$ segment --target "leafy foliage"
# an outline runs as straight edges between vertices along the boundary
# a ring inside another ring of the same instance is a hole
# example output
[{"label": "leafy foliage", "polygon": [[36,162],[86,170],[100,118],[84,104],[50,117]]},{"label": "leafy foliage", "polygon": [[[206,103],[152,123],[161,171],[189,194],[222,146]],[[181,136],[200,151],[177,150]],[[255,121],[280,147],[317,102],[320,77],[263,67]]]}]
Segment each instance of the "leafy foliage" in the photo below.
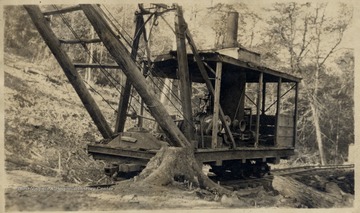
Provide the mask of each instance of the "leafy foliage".
[{"label": "leafy foliage", "polygon": [[[342,41],[345,30],[348,28],[352,18],[352,13],[351,6],[343,4],[336,5],[339,13],[330,15],[326,12],[328,8],[326,4],[319,4],[275,3],[272,8],[267,10],[271,14],[268,24],[266,39],[266,45],[275,47],[271,50],[277,52],[274,57],[276,61],[286,65],[289,72],[302,75],[303,77],[300,100],[299,147],[300,152],[304,153],[313,152],[318,148],[320,155],[321,163],[325,162],[325,155],[329,158],[331,163],[338,162],[338,156],[347,156],[346,149],[338,150],[339,146],[346,147],[353,142],[353,138],[347,138],[339,143],[339,133],[342,126],[340,120],[347,121],[351,120],[353,116],[353,110],[350,103],[345,110],[340,104],[336,103],[345,98],[347,103],[352,102],[353,98],[353,93],[344,93],[340,96],[334,96],[334,93],[341,93],[342,82],[338,80],[346,75],[352,78],[353,74],[351,51],[340,53],[340,57],[350,57],[346,61],[346,71],[342,69],[342,72],[330,73],[333,65],[331,62],[338,60],[335,53]],[[353,129],[346,129],[347,134],[352,135]],[[266,62],[271,64],[272,54]],[[318,141],[316,148],[314,141]],[[339,115],[342,111],[347,113]]]}]

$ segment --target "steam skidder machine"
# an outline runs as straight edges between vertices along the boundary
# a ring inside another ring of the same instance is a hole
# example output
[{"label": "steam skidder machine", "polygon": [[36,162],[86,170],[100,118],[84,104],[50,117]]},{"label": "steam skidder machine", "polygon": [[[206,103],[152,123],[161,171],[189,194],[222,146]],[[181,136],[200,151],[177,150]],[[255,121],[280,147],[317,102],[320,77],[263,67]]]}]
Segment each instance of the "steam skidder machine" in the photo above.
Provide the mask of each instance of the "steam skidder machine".
[{"label": "steam skidder machine", "polygon": [[[162,146],[185,146],[188,142],[194,149],[195,157],[200,164],[207,164],[211,166],[211,171],[219,176],[228,173],[236,177],[262,176],[269,172],[270,168],[267,163],[276,163],[293,155],[296,139],[297,110],[299,78],[261,65],[260,54],[245,49],[237,43],[238,12],[229,12],[222,48],[203,51],[198,50],[184,19],[181,7],[177,5],[169,6],[161,4],[151,4],[147,9],[139,3],[139,10],[135,13],[136,27],[131,47],[127,47],[112,20],[103,10],[104,6],[92,5],[83,5],[61,8],[54,6],[54,10],[44,12],[37,6],[28,5],[24,6],[44,40],[52,51],[100,132],[105,140],[88,145],[88,152],[96,159],[102,159],[110,163],[104,172],[108,175],[134,173],[141,171]],[[126,84],[122,90],[118,108],[115,130],[111,129],[78,73],[78,69],[89,67],[101,69],[116,69],[126,75]],[[151,59],[148,45],[145,59],[137,56],[141,36],[146,42],[148,34],[146,28],[150,21],[160,17],[167,12],[175,12],[175,25],[172,29],[176,38],[177,49]],[[59,39],[51,29],[48,16],[62,16],[75,11],[85,14],[98,35],[96,39],[87,39],[78,37],[74,40]],[[180,120],[170,116],[163,104],[152,90],[145,78],[155,78],[164,80],[167,86],[166,78],[179,83],[181,108]],[[111,64],[91,63],[93,64],[73,63],[63,48],[64,45],[81,44],[85,49],[89,43],[101,43],[107,48],[115,63]],[[137,113],[128,114],[129,99],[132,87],[138,92],[143,104]],[[192,94],[194,85],[205,90],[206,98],[201,98],[202,108],[192,104],[194,98]],[[143,125],[146,108],[158,127],[151,131]],[[130,115],[139,121],[137,126],[125,130],[125,123]],[[187,53],[186,42],[191,50],[191,53]]]}]

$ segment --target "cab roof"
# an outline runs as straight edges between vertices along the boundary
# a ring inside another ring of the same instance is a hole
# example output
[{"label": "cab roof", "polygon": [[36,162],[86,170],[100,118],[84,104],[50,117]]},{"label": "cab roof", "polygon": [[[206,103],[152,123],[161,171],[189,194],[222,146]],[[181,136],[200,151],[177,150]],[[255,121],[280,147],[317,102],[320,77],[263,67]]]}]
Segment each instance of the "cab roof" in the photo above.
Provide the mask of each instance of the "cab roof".
[{"label": "cab roof", "polygon": [[[208,64],[213,70],[216,70],[216,62],[222,62],[223,64],[222,72],[246,72],[246,82],[254,83],[258,82],[260,73],[264,74],[263,78],[264,82],[278,82],[279,78],[282,78],[282,82],[300,82],[301,78],[279,71],[257,64],[258,63],[249,62],[239,59],[234,58],[214,51],[215,52],[200,52],[199,54],[202,60]],[[169,53],[157,56],[153,62],[154,68],[152,74],[157,77],[170,78],[177,79],[177,55],[176,51],[170,51]],[[193,54],[187,54],[189,69],[190,78],[193,82],[204,83],[204,81],[197,65]],[[210,79],[215,77],[215,73],[207,69],[208,73]]]}]

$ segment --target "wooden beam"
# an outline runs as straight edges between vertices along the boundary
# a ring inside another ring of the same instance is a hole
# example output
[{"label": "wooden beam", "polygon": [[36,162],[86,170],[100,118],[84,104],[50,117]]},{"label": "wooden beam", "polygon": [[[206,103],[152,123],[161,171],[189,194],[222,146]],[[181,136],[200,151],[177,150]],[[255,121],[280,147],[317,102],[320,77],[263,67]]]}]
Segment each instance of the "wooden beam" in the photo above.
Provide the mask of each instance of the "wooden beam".
[{"label": "wooden beam", "polygon": [[[197,49],[194,41],[189,30],[187,28],[186,35],[187,39],[194,55],[195,59],[196,62],[199,68],[200,72],[211,95],[213,96],[215,95],[215,91],[213,86],[208,75],[204,65],[205,65],[201,59],[201,58]],[[219,107],[220,119],[225,129],[225,133],[232,143],[232,147],[235,148],[236,146],[232,133],[229,126],[226,121],[224,113],[220,104],[219,103]],[[216,73],[211,67],[207,65],[211,72]]]},{"label": "wooden beam", "polygon": [[264,80],[262,90],[262,114],[265,115],[265,111],[266,97],[266,83]]},{"label": "wooden beam", "polygon": [[256,125],[255,142],[255,147],[258,147],[259,143],[260,129],[260,112],[261,100],[262,94],[261,96],[263,84],[263,72],[260,72],[259,77],[258,87],[257,102],[257,108],[256,121]]},{"label": "wooden beam", "polygon": [[95,43],[101,43],[102,41],[100,39],[96,38],[94,39],[81,39],[69,40],[59,39],[60,43],[63,44],[79,44],[86,43],[84,44]]},{"label": "wooden beam", "polygon": [[217,146],[218,140],[217,142],[218,134],[218,125],[219,115],[220,97],[221,80],[222,72],[222,64],[221,62],[217,62],[216,67],[216,72],[215,89],[214,100],[213,119],[212,138],[212,143],[211,148],[217,148]]},{"label": "wooden beam", "polygon": [[275,132],[275,145],[276,147],[278,143],[279,123],[280,116],[281,96],[282,98],[281,94],[282,78],[279,78],[277,86],[277,94],[276,111],[276,121]]},{"label": "wooden beam", "polygon": [[191,82],[189,76],[189,71],[187,55],[186,50],[185,37],[185,33],[187,26],[184,20],[182,10],[180,6],[176,5],[175,29],[177,48],[178,73],[180,85],[180,92],[184,121],[184,133],[188,140],[192,140],[194,136],[194,128],[192,111],[191,100],[192,93]]},{"label": "wooden beam", "polygon": [[44,16],[55,15],[57,15],[65,13],[77,11],[81,10],[80,6],[78,4],[77,6],[73,6],[54,10],[50,10],[50,11],[43,12]]},{"label": "wooden beam", "polygon": [[294,127],[293,140],[293,147],[295,147],[295,145],[297,138],[297,127],[298,111],[298,100],[299,88],[299,84],[297,81],[295,84],[295,101],[294,118],[294,125],[293,129]]},{"label": "wooden beam", "polygon": [[93,26],[99,37],[103,42],[105,46],[116,62],[122,69],[124,73],[130,81],[148,107],[151,114],[154,117],[170,140],[170,145],[182,147],[190,147],[191,144],[177,126],[170,116],[165,108],[156,97],[153,91],[146,81],[146,80],[133,60],[124,44],[116,38],[116,35],[105,19],[101,10],[97,5],[80,5],[90,22]]},{"label": "wooden beam", "polygon": [[39,7],[32,5],[24,5],[24,7],[28,13],[32,20],[35,26],[55,57],[58,62],[62,68],[70,83],[71,83],[86,109],[96,125],[103,137],[107,139],[112,137],[112,133],[111,129],[106,121],[94,99],[92,97],[81,78],[69,57],[65,51],[61,47],[60,43],[55,34],[50,27],[49,23],[46,20]]},{"label": "wooden beam", "polygon": [[[131,86],[131,82],[127,77],[126,80],[125,85],[121,93],[121,96],[119,102],[118,108],[118,112],[115,125],[115,131],[116,133],[123,132],[124,130],[126,120],[126,116],[129,102],[130,98],[132,85]],[[136,59],[137,54],[141,35],[142,35],[141,31],[143,31],[142,26],[143,28],[144,21],[143,16],[137,13],[136,18],[136,24],[132,46],[131,55],[132,60],[135,61]],[[140,120],[143,118],[137,118]]]},{"label": "wooden beam", "polygon": [[95,68],[112,69],[120,69],[120,67],[116,64],[97,64],[81,63],[74,63],[75,68]]}]

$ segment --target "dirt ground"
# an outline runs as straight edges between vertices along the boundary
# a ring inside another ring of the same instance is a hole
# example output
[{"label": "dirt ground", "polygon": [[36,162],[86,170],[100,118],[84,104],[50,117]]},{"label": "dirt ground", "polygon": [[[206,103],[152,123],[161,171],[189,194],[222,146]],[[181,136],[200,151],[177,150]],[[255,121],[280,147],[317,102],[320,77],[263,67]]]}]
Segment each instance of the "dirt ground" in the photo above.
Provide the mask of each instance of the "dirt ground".
[{"label": "dirt ground", "polygon": [[139,187],[131,180],[120,182],[117,185],[110,188],[89,188],[82,185],[73,184],[61,182],[56,178],[47,177],[29,172],[16,170],[8,172],[8,179],[7,188],[5,193],[6,199],[6,210],[9,211],[66,210],[115,210],[138,209],[162,209],[166,208],[177,209],[220,208],[225,208],[220,202],[207,201],[206,199],[200,199],[197,195],[197,190],[186,190],[183,186],[161,187]]},{"label": "dirt ground", "polygon": [[[17,170],[7,171],[7,181],[5,193],[6,202],[5,205],[6,211],[75,211],[114,210],[146,210],[169,209],[200,209],[249,208],[253,209],[260,208],[307,208],[309,207],[294,198],[288,196],[282,192],[279,193],[276,189],[268,191],[261,187],[246,189],[241,189],[242,196],[224,196],[220,197],[203,190],[196,188],[191,188],[187,185],[176,182],[172,185],[162,187],[156,186],[141,186],[133,179],[118,182],[116,185],[108,188],[90,188],[83,185],[63,182],[60,178],[54,177],[48,177],[25,171]],[[336,207],[352,207],[353,203],[354,195],[341,191],[343,197],[345,202],[336,204]],[[312,181],[307,182],[318,186],[322,184]],[[309,185],[309,189],[317,187]],[[334,191],[331,196],[337,195]],[[325,176],[318,177],[319,178],[325,178]],[[304,181],[303,177],[299,180]]]}]

